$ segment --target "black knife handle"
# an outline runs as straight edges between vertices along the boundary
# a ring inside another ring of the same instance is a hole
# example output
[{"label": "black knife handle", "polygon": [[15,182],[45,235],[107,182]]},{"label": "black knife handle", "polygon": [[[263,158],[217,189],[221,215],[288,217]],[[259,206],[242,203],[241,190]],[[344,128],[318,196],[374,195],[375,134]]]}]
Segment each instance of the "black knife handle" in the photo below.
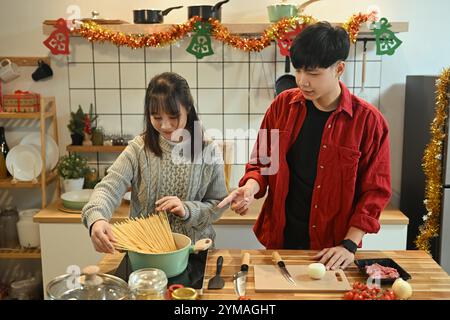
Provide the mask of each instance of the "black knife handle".
[{"label": "black knife handle", "polygon": [[222,270],[223,262],[223,256],[219,256],[217,260],[216,273],[216,275],[220,275]]},{"label": "black knife handle", "polygon": [[286,267],[284,262],[282,261],[280,261],[276,264],[278,264],[278,266],[282,267],[280,268],[285,268]]}]

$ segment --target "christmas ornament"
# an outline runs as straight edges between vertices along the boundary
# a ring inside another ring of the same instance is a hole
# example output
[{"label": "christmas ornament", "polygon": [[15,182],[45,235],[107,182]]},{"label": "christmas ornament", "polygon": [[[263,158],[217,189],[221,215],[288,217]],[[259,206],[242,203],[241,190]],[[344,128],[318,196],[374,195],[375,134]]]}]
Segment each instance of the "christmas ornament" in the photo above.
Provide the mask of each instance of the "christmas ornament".
[{"label": "christmas ornament", "polygon": [[303,25],[298,25],[294,30],[287,33],[278,40],[277,41],[278,46],[280,50],[280,54],[283,56],[287,56],[290,57],[290,48],[294,39],[306,26],[307,25],[301,24]]},{"label": "christmas ornament", "polygon": [[193,37],[186,51],[192,54],[198,58],[196,59],[201,59],[206,56],[214,54],[211,44],[211,38],[210,34],[211,30],[211,25],[207,22],[196,22],[194,26],[194,30],[197,33]]},{"label": "christmas ornament", "polygon": [[69,30],[67,27],[66,22],[63,18],[57,19],[57,21],[55,26],[56,30],[52,32],[48,38],[43,42],[46,47],[49,48],[52,54],[56,55],[60,54],[67,55],[69,54]]},{"label": "christmas ornament", "polygon": [[376,40],[376,48],[377,46],[376,54],[379,55],[385,55],[383,54],[393,55],[396,49],[401,45],[402,41],[396,37],[394,33],[390,29],[391,25],[386,18],[380,18],[380,24],[379,28],[374,28],[373,31],[376,37],[375,42]]}]

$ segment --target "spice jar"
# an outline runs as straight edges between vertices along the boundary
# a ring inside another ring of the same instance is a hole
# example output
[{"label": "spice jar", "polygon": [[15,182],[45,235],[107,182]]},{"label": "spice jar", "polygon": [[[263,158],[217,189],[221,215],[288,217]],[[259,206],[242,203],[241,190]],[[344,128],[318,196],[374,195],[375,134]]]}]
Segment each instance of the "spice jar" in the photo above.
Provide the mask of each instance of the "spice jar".
[{"label": "spice jar", "polygon": [[164,300],[166,295],[166,289],[168,281],[166,275],[162,270],[154,268],[145,268],[135,271],[130,274],[128,283],[131,295],[131,299],[138,300]]}]

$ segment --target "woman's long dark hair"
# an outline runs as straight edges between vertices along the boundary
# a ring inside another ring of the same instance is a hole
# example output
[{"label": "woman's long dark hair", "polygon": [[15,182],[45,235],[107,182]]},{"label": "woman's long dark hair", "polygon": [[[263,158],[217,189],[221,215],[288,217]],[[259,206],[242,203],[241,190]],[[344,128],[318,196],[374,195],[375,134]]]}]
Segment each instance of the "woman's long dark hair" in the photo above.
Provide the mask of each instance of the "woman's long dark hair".
[{"label": "woman's long dark hair", "polygon": [[202,151],[204,146],[204,138],[203,131],[200,126],[194,126],[195,121],[199,121],[194,105],[194,101],[188,84],[186,80],[178,74],[170,72],[165,72],[152,78],[147,88],[145,100],[145,113],[146,130],[144,134],[145,145],[147,149],[154,153],[158,157],[162,157],[162,151],[159,142],[159,132],[153,126],[150,119],[151,115],[159,114],[162,112],[172,116],[180,117],[180,108],[185,107],[187,115],[187,121],[185,129],[189,131],[191,139],[191,159],[195,157],[194,142],[194,137],[197,138],[201,137],[202,141]]}]

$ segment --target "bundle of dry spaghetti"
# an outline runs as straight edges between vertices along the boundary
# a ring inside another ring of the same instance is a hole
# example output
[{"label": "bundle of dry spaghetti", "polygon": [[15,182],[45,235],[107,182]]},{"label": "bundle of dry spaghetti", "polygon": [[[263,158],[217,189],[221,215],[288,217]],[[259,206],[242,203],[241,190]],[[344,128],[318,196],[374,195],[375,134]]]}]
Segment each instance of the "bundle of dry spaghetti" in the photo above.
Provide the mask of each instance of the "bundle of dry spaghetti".
[{"label": "bundle of dry spaghetti", "polygon": [[147,217],[133,218],[114,224],[112,228],[116,241],[115,245],[116,249],[131,251],[142,253],[160,253],[169,252],[177,250],[167,216],[166,212],[160,212]]}]

